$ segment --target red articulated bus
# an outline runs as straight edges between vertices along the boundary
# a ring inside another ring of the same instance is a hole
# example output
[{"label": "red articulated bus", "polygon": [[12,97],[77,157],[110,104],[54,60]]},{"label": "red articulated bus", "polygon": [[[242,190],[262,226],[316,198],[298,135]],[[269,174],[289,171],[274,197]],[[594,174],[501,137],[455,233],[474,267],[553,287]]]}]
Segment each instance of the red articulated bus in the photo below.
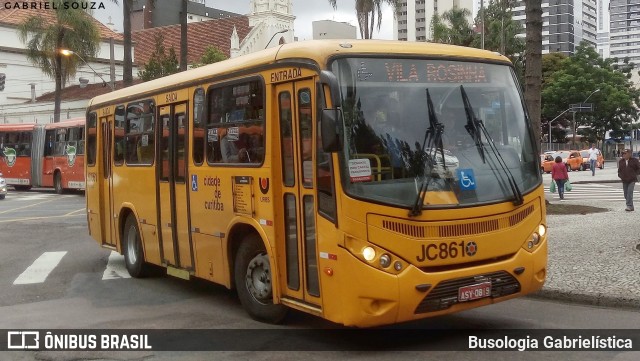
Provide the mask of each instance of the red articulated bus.
[{"label": "red articulated bus", "polygon": [[27,190],[33,187],[53,187],[59,195],[66,189],[85,189],[84,168],[84,151],[85,147],[84,136],[85,118],[75,118],[57,123],[45,124],[0,124],[0,171],[4,176],[8,185],[12,185],[17,190]]}]

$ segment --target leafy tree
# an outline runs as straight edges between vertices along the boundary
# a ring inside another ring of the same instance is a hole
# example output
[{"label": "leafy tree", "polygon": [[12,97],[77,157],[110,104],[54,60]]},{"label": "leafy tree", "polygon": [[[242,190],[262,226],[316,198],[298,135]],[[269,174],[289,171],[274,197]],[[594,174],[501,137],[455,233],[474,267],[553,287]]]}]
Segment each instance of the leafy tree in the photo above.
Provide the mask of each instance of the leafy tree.
[{"label": "leafy tree", "polygon": [[463,8],[453,8],[445,12],[440,17],[437,13],[433,16],[431,25],[432,41],[440,43],[466,46],[470,46],[474,40],[474,33],[471,25],[467,20],[471,13],[469,9]]},{"label": "leafy tree", "polygon": [[526,32],[525,61],[526,59],[525,74],[525,80],[524,95],[525,101],[531,121],[535,139],[535,144],[540,144],[541,134],[541,108],[542,100],[541,96],[542,82],[542,5],[540,0],[525,0]]},{"label": "leafy tree", "polygon": [[[515,5],[514,0],[497,0],[490,2],[486,8],[480,10],[476,17],[475,22],[477,28],[482,28],[482,15],[484,10],[485,44],[485,49],[498,52],[510,58],[512,61],[517,58],[517,54],[524,53],[525,45],[524,39],[518,36],[522,31],[522,25],[517,21],[513,20],[512,10]],[[473,42],[473,46],[477,48],[481,48],[482,39],[481,35],[477,35]]]},{"label": "leafy tree", "polygon": [[220,50],[213,46],[208,46],[201,57],[199,62],[191,65],[192,68],[202,67],[203,65],[215,63],[227,59],[226,55],[220,51]]},{"label": "leafy tree", "polygon": [[[399,0],[356,0],[355,5],[356,15],[358,20],[360,33],[362,39],[372,39],[374,28],[375,26],[379,30],[381,26],[382,18],[382,7],[384,3],[391,5],[394,10],[394,17],[399,7]],[[329,0],[329,2],[334,9],[337,9],[337,0]]]},{"label": "leafy tree", "polygon": [[173,46],[169,50],[167,55],[165,51],[164,40],[164,36],[160,32],[155,35],[155,48],[148,63],[143,65],[143,70],[139,71],[138,75],[143,81],[147,81],[163,77],[178,72],[178,59]]},{"label": "leafy tree", "polygon": [[75,9],[69,7],[68,9],[63,6],[63,0],[51,0],[55,21],[50,23],[42,21],[42,18],[34,16],[28,18],[18,26],[19,39],[27,45],[27,57],[31,63],[39,67],[47,75],[55,79],[54,116],[54,122],[59,122],[60,116],[61,90],[64,82],[77,72],[79,58],[75,56],[63,57],[59,50],[67,49],[72,51],[84,59],[92,58],[98,53],[100,39],[99,32],[90,15],[81,8]]},{"label": "leafy tree", "polygon": [[[583,135],[590,141],[601,141],[608,130],[614,131],[614,135],[628,132],[631,128],[631,124],[638,116],[637,106],[640,105],[640,92],[630,79],[631,66],[621,67],[616,67],[613,59],[602,59],[593,47],[584,41],[577,47],[574,55],[563,60],[560,64],[560,69],[553,73],[550,79],[546,80],[542,96],[544,100],[543,113],[546,119],[551,119],[567,109],[570,104],[584,102],[587,97],[589,103],[594,103],[594,111],[588,113],[576,112],[576,127],[585,126],[582,130]],[[567,120],[574,114],[567,112],[566,116]]]}]

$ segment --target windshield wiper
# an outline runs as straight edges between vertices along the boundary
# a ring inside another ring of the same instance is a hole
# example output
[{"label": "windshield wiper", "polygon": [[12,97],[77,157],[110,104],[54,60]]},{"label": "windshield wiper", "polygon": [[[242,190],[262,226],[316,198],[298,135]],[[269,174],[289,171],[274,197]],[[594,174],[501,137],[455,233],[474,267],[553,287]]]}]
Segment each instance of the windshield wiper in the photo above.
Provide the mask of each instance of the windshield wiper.
[{"label": "windshield wiper", "polygon": [[[427,176],[424,168],[427,161],[430,166],[429,177],[421,182],[419,189],[417,189],[417,195],[412,208],[409,213],[410,218],[421,214],[426,194],[430,183],[433,178],[439,177],[437,173],[433,171],[433,167],[437,165],[437,153],[440,152],[445,174],[447,169],[442,141],[442,135],[444,131],[444,125],[438,121],[430,94],[428,89],[426,89],[426,95],[427,101],[429,126],[425,134],[421,150],[425,152],[426,162],[423,162],[423,176]],[[428,148],[428,152],[424,151]],[[434,150],[433,146],[437,147]]]},{"label": "windshield wiper", "polygon": [[475,141],[477,147],[484,164],[486,163],[484,153],[485,145],[482,141],[481,136],[483,133],[487,141],[488,147],[497,160],[500,167],[507,176],[509,184],[514,196],[514,205],[520,205],[524,201],[523,196],[512,174],[508,168],[504,159],[500,154],[482,120],[477,118],[474,113],[468,97],[463,85],[460,85],[461,94],[468,122],[465,127]]}]

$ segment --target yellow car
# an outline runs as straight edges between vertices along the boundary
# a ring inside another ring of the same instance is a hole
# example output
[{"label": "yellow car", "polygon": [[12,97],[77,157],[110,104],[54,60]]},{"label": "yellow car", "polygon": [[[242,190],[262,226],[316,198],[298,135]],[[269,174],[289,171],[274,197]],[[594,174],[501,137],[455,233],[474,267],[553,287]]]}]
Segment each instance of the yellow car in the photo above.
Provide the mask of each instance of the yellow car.
[{"label": "yellow car", "polygon": [[[582,168],[582,170],[585,170],[590,169],[589,152],[589,150],[581,150],[580,153],[583,159]],[[603,156],[601,152],[600,153],[597,158],[596,163],[596,167],[602,169],[604,168],[604,165],[605,161]]]}]

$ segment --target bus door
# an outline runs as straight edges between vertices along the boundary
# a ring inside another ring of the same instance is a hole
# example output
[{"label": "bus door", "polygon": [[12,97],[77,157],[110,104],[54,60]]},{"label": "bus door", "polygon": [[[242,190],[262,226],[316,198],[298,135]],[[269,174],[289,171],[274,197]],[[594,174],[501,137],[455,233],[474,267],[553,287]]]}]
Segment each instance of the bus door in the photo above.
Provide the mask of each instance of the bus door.
[{"label": "bus door", "polygon": [[282,194],[275,196],[276,214],[282,214],[285,222],[277,222],[278,253],[285,257],[277,257],[283,298],[293,298],[312,307],[320,305],[320,294],[316,240],[313,150],[315,107],[315,91],[313,78],[276,86],[276,92],[281,144],[282,182]]},{"label": "bus door", "polygon": [[116,246],[115,217],[113,215],[114,211],[113,206],[113,197],[112,193],[113,181],[112,162],[113,158],[112,153],[114,124],[114,119],[113,115],[100,117],[100,140],[103,147],[97,147],[103,152],[98,159],[102,160],[101,168],[98,182],[100,195],[99,199],[101,220],[100,218],[103,245],[114,247]]},{"label": "bus door", "polygon": [[165,265],[188,270],[193,270],[193,254],[191,244],[188,220],[187,196],[188,192],[186,179],[187,161],[188,118],[187,109],[187,103],[180,103],[160,107],[159,112],[159,155],[157,164],[159,181],[158,196],[160,206],[159,213],[160,236],[162,261]]}]

